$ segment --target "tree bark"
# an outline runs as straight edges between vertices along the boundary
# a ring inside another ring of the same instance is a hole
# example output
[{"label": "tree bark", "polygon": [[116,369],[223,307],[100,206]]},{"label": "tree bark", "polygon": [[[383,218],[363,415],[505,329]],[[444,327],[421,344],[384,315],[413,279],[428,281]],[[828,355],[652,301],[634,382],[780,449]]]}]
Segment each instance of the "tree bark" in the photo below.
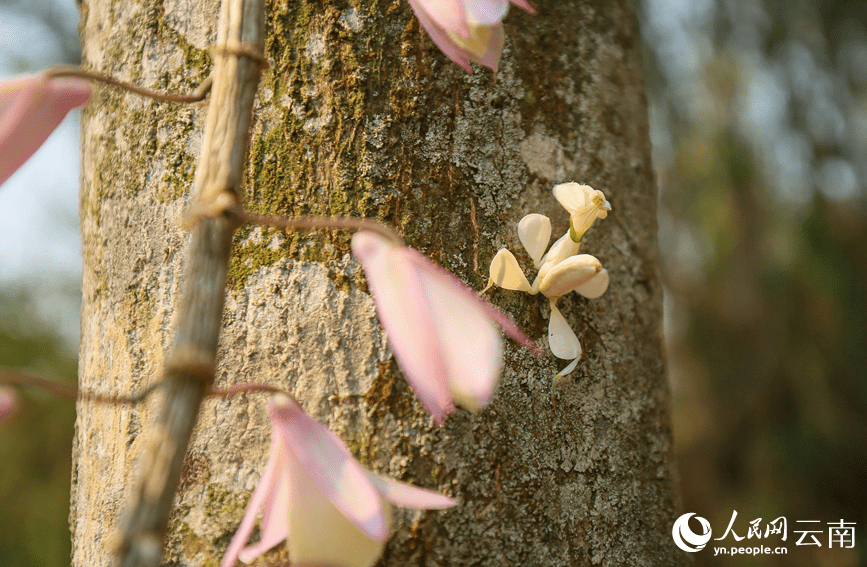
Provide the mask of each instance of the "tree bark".
[{"label": "tree bark", "polygon": [[[508,341],[503,381],[491,405],[476,415],[460,410],[440,428],[435,427],[411,392],[387,347],[360,266],[350,257],[348,233],[294,233],[268,228],[243,228],[236,235],[223,321],[217,385],[262,380],[292,391],[311,415],[328,423],[366,466],[380,473],[456,496],[461,504],[447,512],[398,511],[382,565],[671,565],[686,560],[669,538],[675,511],[672,446],[660,332],[662,292],[657,274],[656,197],[651,166],[639,36],[632,1],[535,1],[535,17],[514,9],[506,21],[507,44],[498,74],[480,68],[470,77],[439,53],[403,1],[274,1],[267,6],[265,51],[273,66],[264,75],[254,112],[244,202],[251,211],[272,214],[342,214],[376,218],[397,228],[407,242],[479,289],[486,283],[488,262],[502,245],[519,252],[516,222],[532,211],[552,217],[555,238],[567,231],[567,214],[550,195],[553,184],[575,180],[603,190],[615,209],[588,233],[581,250],[598,256],[612,276],[609,291],[597,301],[568,296],[558,304],[580,338],[585,354],[575,373],[554,385],[552,379],[562,361],[537,359]],[[117,394],[135,392],[158,380],[169,343],[187,238],[181,226],[201,138],[205,109],[149,101],[101,89],[84,115],[81,213],[84,263],[80,384],[84,389]],[[166,541],[166,565],[217,565],[265,464],[270,431],[262,393],[204,402],[186,461]],[[151,87],[189,91],[209,74],[219,6],[215,0],[165,0],[143,4],[89,0],[83,4],[84,65]],[[72,498],[73,566],[109,566],[111,534],[135,474],[134,465],[159,399],[132,409],[80,403],[75,437]],[[489,294],[539,345],[547,346],[547,300],[501,289]],[[261,561],[287,559],[281,545]]]}]

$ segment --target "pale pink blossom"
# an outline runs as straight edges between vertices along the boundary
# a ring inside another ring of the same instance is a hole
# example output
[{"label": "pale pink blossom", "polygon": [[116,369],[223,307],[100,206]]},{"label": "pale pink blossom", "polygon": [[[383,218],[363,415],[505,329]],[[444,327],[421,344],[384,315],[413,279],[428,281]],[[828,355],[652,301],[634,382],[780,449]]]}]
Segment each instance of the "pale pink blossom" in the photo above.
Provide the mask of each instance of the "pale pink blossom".
[{"label": "pale pink blossom", "polygon": [[[295,401],[284,395],[277,395],[268,404],[267,410],[272,424],[272,441],[271,454],[239,527],[231,541],[220,567],[232,567],[238,559],[247,564],[285,539],[292,564],[323,565],[334,567],[369,567],[379,558],[389,531],[392,505],[420,509],[442,509],[454,506],[455,500],[438,493],[380,477],[366,470],[353,457],[343,442],[323,424],[308,417]],[[246,546],[260,511],[262,512],[260,538],[256,544]]]},{"label": "pale pink blossom", "polygon": [[[442,52],[471,74],[470,60],[497,71],[504,41],[502,19],[506,16],[510,4],[510,0],[409,0],[410,5],[422,25]],[[526,0],[511,0],[511,4],[518,6],[531,13],[535,12]]]},{"label": "pale pink blossom", "polygon": [[18,407],[18,398],[15,391],[13,389],[6,386],[0,386],[0,423],[4,422],[12,416]]},{"label": "pale pink blossom", "polygon": [[455,402],[471,410],[485,406],[491,398],[499,380],[503,364],[503,345],[499,327],[535,354],[542,353],[517,327],[510,319],[470,289],[453,275],[413,249],[398,244],[374,232],[360,231],[352,238],[352,250],[363,265],[380,322],[385,330],[392,350],[409,383],[438,425],[455,409]]},{"label": "pale pink blossom", "polygon": [[0,186],[4,183],[44,142],[57,127],[69,111],[84,104],[89,100],[92,90],[88,81],[76,78],[55,78],[40,76],[13,79],[0,82]]}]

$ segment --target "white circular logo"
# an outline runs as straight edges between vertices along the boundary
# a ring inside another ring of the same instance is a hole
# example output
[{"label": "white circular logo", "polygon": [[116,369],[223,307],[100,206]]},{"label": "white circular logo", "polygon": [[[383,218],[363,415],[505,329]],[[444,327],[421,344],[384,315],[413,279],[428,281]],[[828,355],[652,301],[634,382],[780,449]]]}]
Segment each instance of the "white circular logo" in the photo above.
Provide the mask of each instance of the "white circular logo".
[{"label": "white circular logo", "polygon": [[[697,516],[693,513],[688,513],[679,517],[674,523],[672,530],[672,536],[675,543],[680,549],[689,552],[696,552],[704,548],[711,537],[711,529],[710,524],[705,518]],[[689,519],[694,516],[701,526],[702,530],[702,534],[697,534],[692,531],[689,526]]]}]

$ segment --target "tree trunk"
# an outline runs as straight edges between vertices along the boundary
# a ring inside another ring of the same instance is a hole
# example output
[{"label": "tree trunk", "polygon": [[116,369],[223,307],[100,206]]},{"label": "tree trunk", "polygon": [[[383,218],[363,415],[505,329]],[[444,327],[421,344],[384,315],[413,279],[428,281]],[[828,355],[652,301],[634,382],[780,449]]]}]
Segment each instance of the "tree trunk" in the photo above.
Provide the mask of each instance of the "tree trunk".
[{"label": "tree trunk", "polygon": [[[268,8],[266,53],[273,67],[264,76],[256,105],[244,204],[255,212],[286,215],[333,214],[373,217],[393,225],[412,245],[478,289],[486,283],[488,263],[502,245],[517,252],[516,221],[531,211],[551,216],[555,238],[567,231],[567,214],[550,195],[554,183],[576,180],[605,191],[615,210],[588,233],[581,251],[597,255],[611,274],[611,286],[603,297],[590,302],[573,294],[558,303],[581,340],[585,355],[574,374],[554,385],[552,378],[562,363],[551,356],[538,360],[509,341],[502,383],[491,406],[475,415],[460,410],[437,429],[412,394],[390,353],[360,267],[350,256],[348,233],[294,233],[268,228],[243,228],[235,237],[216,384],[263,380],[293,392],[311,416],[327,422],[366,466],[380,473],[456,496],[460,505],[446,512],[398,511],[382,565],[671,565],[685,560],[668,535],[675,516],[672,448],[660,331],[662,292],[657,273],[656,210],[636,16],[631,0],[557,2],[535,0],[536,16],[514,9],[506,21],[506,47],[498,75],[478,67],[471,77],[439,53],[403,1],[337,0],[273,2]],[[81,211],[84,260],[80,385],[85,389],[115,394],[137,392],[158,379],[168,346],[187,239],[181,225],[201,139],[205,109],[150,101],[101,89],[84,115]],[[189,452],[166,543],[167,565],[217,565],[268,458],[270,430],[261,393],[205,401]],[[219,7],[215,0],[131,3],[90,0],[83,4],[84,65],[151,87],[189,91],[208,75]],[[135,459],[160,399],[131,408],[80,403],[75,440],[72,496],[73,566],[111,565],[110,537],[135,474]],[[539,344],[547,347],[547,300],[500,289],[489,296]],[[280,545],[266,559],[287,559]]]}]

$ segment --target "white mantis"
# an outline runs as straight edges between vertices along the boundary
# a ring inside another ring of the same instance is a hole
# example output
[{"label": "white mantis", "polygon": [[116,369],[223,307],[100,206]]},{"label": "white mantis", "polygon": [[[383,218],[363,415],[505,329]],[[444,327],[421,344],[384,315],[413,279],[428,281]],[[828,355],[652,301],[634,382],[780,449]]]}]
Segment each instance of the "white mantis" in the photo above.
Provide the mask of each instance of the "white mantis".
[{"label": "white mantis", "polygon": [[498,251],[491,263],[489,286],[496,285],[502,288],[534,294],[541,293],[549,299],[550,311],[548,335],[550,350],[556,357],[572,361],[554,377],[560,379],[574,369],[582,352],[578,338],[556,306],[557,299],[573,290],[590,299],[600,297],[608,288],[610,277],[597,258],[591,255],[578,253],[583,236],[597,218],[605,218],[612,207],[602,192],[577,183],[564,183],[553,187],[553,194],[570,214],[570,229],[545,252],[551,237],[551,223],[548,217],[535,213],[527,215],[520,221],[518,228],[519,239],[539,272],[531,285],[513,254],[505,248]]}]

